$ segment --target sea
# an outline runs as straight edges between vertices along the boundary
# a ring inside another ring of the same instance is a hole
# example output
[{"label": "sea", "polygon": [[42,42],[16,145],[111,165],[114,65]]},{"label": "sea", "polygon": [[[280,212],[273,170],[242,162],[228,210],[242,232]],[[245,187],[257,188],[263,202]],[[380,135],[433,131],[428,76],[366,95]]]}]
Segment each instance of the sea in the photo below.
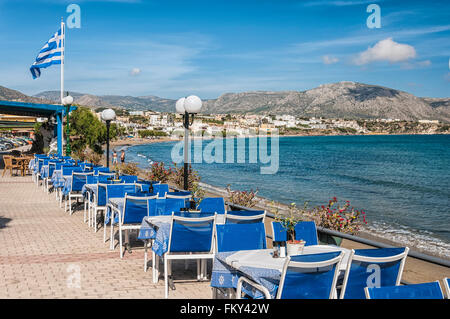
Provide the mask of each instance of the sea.
[{"label": "sea", "polygon": [[[259,196],[286,204],[295,202],[299,207],[308,201],[308,207],[327,204],[334,196],[343,204],[347,199],[354,208],[365,211],[367,224],[364,229],[369,233],[444,259],[450,259],[450,135],[365,135],[361,136],[311,136],[279,137],[278,142],[269,140],[265,153],[259,155],[257,148],[267,142],[256,137],[244,138],[235,138],[227,142],[223,140],[223,150],[217,140],[201,140],[202,145],[191,143],[192,168],[200,174],[203,183],[225,188],[228,184],[234,190],[257,190]],[[168,166],[182,158],[182,142],[173,141],[132,146],[127,149],[127,161],[135,162],[145,170],[153,162],[165,162]],[[262,174],[263,168],[275,163],[276,171]],[[226,158],[232,148],[234,152]]]}]

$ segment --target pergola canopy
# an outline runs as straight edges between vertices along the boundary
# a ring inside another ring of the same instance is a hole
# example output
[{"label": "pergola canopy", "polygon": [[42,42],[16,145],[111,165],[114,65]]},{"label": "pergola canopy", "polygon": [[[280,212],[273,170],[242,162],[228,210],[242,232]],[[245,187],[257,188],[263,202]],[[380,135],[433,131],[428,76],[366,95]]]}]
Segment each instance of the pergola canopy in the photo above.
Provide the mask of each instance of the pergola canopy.
[{"label": "pergola canopy", "polygon": [[[62,150],[63,128],[62,130],[63,121],[62,119],[66,112],[66,107],[62,105],[54,104],[43,104],[22,102],[8,101],[4,101],[0,100],[0,113],[3,114],[40,117],[48,117],[55,116],[57,123],[57,137],[58,153],[62,155]],[[76,110],[78,108],[75,106],[71,106],[69,112]]]}]

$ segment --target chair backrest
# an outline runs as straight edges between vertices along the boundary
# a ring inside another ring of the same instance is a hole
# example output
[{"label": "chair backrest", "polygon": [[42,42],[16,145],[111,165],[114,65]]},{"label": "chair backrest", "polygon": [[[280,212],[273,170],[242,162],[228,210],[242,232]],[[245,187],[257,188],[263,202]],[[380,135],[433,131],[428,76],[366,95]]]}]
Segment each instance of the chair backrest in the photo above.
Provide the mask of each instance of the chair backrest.
[{"label": "chair backrest", "polygon": [[82,171],[81,167],[75,166],[62,166],[62,175],[65,176],[70,176],[74,173],[72,172],[82,172]]},{"label": "chair backrest", "polygon": [[365,294],[367,299],[444,299],[444,297],[439,281],[425,283],[404,285],[396,286],[378,287],[364,287]]},{"label": "chair backrest", "polygon": [[146,197],[138,196],[129,196],[126,193],[125,197],[125,201],[122,219],[121,222],[123,224],[140,224],[145,216],[149,216],[149,200],[155,199],[157,196],[144,196]]},{"label": "chair backrest", "polygon": [[8,167],[12,166],[12,156],[8,155],[4,155],[3,158],[5,166],[5,168]]},{"label": "chair backrest", "polygon": [[404,248],[390,248],[364,249],[352,250],[349,259],[340,295],[340,299],[365,299],[365,295],[364,288],[392,286],[399,285],[400,283],[405,261],[410,248],[406,247]]},{"label": "chair backrest", "polygon": [[84,173],[73,171],[72,174],[72,185],[71,190],[72,192],[77,191],[81,191],[83,186],[87,183],[87,176],[93,174],[92,172],[90,173]]},{"label": "chair backrest", "polygon": [[187,191],[178,191],[174,192],[167,192],[166,194],[166,198],[179,198],[188,199],[192,198],[192,196],[191,192]]},{"label": "chair backrest", "polygon": [[181,209],[186,207],[186,203],[184,198],[166,198],[162,201],[164,201],[164,208],[161,214],[159,215],[172,215],[173,212],[179,212]]},{"label": "chair backrest", "polygon": [[138,176],[130,175],[122,175],[120,178],[121,181],[127,183],[136,183],[138,180]]},{"label": "chair backrest", "polygon": [[86,184],[96,184],[100,181],[99,180],[98,176],[92,175],[94,174],[89,174],[88,176],[87,174],[86,180]]},{"label": "chair backrest", "polygon": [[263,223],[239,224],[229,223],[231,224],[216,224],[216,246],[217,252],[222,252],[243,250],[266,249],[266,237],[265,228]]},{"label": "chair backrest", "polygon": [[107,189],[106,200],[107,201],[111,198],[123,198],[128,193],[136,193],[136,187],[134,183],[132,184],[107,184],[106,189]]},{"label": "chair backrest", "polygon": [[197,218],[175,216],[173,213],[172,217],[170,233],[168,249],[168,253],[173,252],[184,252],[188,253],[195,252],[214,253],[214,244],[213,246],[215,223],[215,215]]},{"label": "chair backrest", "polygon": [[[305,240],[305,246],[318,245],[317,229],[314,221],[300,221],[295,226],[295,240]],[[272,227],[273,241],[287,241],[287,233],[286,229],[282,226],[281,222],[271,222]]]},{"label": "chair backrest", "polygon": [[113,177],[117,174],[113,172],[98,171],[98,175],[100,176],[104,176]]},{"label": "chair backrest", "polygon": [[223,198],[219,197],[207,197],[202,200],[198,206],[197,209],[201,211],[202,212],[207,212],[212,213],[216,212],[218,214],[224,214],[225,212],[225,203]]},{"label": "chair backrest", "polygon": [[300,221],[302,222],[298,222],[295,226],[295,239],[298,240],[304,240],[305,242],[305,246],[316,245],[318,245],[318,238],[316,225],[314,221]]},{"label": "chair backrest", "polygon": [[237,223],[241,224],[248,223],[264,223],[265,219],[266,213],[265,211],[227,211],[225,214],[225,222],[226,224],[233,223]]},{"label": "chair backrest", "polygon": [[334,295],[337,280],[339,273],[339,267],[344,255],[344,252],[332,252],[328,253],[299,255],[287,257],[282,272],[280,282],[277,293],[277,299],[332,299]]},{"label": "chair backrest", "polygon": [[169,185],[167,184],[154,184],[152,185],[153,189],[153,193],[158,193],[159,195],[157,196],[161,197],[165,197],[167,195],[165,194],[169,192]]},{"label": "chair backrest", "polygon": [[96,205],[99,206],[106,206],[107,200],[107,186],[110,184],[101,183],[99,180],[98,184],[98,188],[96,200]]},{"label": "chair backrest", "polygon": [[273,241],[275,241],[282,242],[287,241],[287,232],[280,222],[278,222],[272,221],[271,224],[272,231],[272,235]]}]

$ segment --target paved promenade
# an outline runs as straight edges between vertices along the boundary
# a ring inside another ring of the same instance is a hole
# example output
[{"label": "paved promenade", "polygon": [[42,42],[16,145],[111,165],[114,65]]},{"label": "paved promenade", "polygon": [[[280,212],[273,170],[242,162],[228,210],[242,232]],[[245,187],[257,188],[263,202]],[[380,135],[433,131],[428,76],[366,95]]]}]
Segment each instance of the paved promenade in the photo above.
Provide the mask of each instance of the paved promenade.
[{"label": "paved promenade", "polygon": [[[83,212],[82,207],[71,216],[58,206],[54,193],[46,194],[31,181],[31,177],[11,177],[7,174],[0,180],[0,298],[164,298],[164,280],[162,275],[157,285],[151,282],[151,267],[145,274],[143,268],[144,251],[142,242],[137,241],[134,249],[131,254],[126,252],[122,261],[119,257],[118,247],[113,251],[109,250],[109,242],[103,244],[103,228],[96,233],[83,222]],[[184,261],[174,262],[173,268],[176,290],[169,290],[169,298],[211,298],[210,282],[196,282],[196,261],[191,261],[188,270],[184,271]]]}]

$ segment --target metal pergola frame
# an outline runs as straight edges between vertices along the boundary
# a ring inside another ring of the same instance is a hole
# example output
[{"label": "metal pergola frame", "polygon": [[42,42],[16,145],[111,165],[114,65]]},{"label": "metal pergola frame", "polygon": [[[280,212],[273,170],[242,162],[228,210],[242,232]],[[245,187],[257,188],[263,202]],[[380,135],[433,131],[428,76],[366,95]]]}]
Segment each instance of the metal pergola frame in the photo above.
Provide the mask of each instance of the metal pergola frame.
[{"label": "metal pergola frame", "polygon": [[[44,104],[21,102],[10,101],[6,101],[0,100],[0,114],[20,115],[24,116],[45,117],[50,118],[48,117],[54,116],[57,121],[57,128],[56,132],[57,140],[58,156],[63,154],[62,140],[63,142],[63,118],[66,114],[66,107],[62,105],[54,104]],[[76,110],[78,108],[75,106],[71,106],[69,112]]]}]

